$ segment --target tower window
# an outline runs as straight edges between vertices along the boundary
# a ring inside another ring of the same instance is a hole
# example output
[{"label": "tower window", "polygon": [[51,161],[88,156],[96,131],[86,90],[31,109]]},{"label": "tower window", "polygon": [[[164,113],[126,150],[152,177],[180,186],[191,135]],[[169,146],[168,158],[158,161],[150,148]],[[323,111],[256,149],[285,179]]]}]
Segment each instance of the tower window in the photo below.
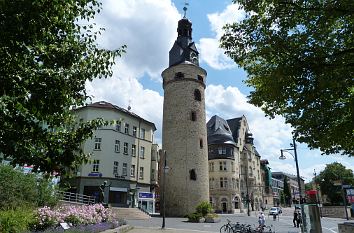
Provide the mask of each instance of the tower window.
[{"label": "tower window", "polygon": [[193,111],[191,113],[191,119],[192,121],[196,121],[196,113],[197,112]]},{"label": "tower window", "polygon": [[201,101],[201,92],[197,89],[195,89],[194,94],[194,96],[195,100],[200,101]]},{"label": "tower window", "polygon": [[203,77],[201,75],[197,75],[197,78],[198,80],[203,82]]},{"label": "tower window", "polygon": [[196,180],[197,179],[195,169],[192,169],[189,171],[190,175],[190,179],[192,180]]},{"label": "tower window", "polygon": [[175,75],[176,80],[177,79],[181,79],[184,78],[184,74],[181,72],[177,72]]},{"label": "tower window", "polygon": [[203,147],[203,139],[200,139],[200,149],[204,148]]}]

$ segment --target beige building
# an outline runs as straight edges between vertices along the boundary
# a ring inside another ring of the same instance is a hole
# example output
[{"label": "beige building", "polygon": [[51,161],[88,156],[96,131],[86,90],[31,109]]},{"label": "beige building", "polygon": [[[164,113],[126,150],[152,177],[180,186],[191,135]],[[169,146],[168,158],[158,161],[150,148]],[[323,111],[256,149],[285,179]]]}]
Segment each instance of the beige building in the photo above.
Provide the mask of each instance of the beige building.
[{"label": "beige building", "polygon": [[261,170],[260,157],[253,144],[253,139],[245,116],[238,118],[230,119],[226,121],[217,116],[213,116],[207,124],[208,131],[209,165],[210,200],[215,210],[223,213],[244,212],[249,206],[250,210],[259,210],[263,204],[264,182],[261,175]]},{"label": "beige building", "polygon": [[157,156],[158,146],[153,144],[155,125],[132,112],[107,102],[101,101],[74,110],[79,120],[87,121],[100,118],[109,121],[115,121],[115,124],[102,127],[94,131],[92,139],[87,140],[83,145],[84,152],[92,154],[90,163],[84,164],[78,169],[72,190],[81,194],[99,196],[99,186],[106,180],[108,185],[105,189],[105,202],[113,206],[140,206],[151,212],[154,212],[154,188],[157,183]]}]

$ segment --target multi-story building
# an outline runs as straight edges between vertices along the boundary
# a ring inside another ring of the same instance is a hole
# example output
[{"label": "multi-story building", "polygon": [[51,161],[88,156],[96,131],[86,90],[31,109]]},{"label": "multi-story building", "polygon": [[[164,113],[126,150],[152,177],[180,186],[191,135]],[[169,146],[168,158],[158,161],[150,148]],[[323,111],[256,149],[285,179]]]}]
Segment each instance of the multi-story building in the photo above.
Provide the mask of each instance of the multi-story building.
[{"label": "multi-story building", "polygon": [[213,116],[207,123],[208,141],[209,180],[210,202],[216,212],[231,213],[237,209],[240,209],[240,195],[239,157],[238,150],[227,122],[223,119],[217,116]]},{"label": "multi-story building", "polygon": [[244,116],[227,120],[228,123],[232,132],[232,134],[238,148],[240,156],[240,187],[242,202],[244,208],[250,208],[253,210],[260,210],[263,202],[262,195],[262,190],[264,185],[261,177],[260,156],[256,149],[254,145],[253,138],[248,125],[246,117]]},{"label": "multi-story building", "polygon": [[281,196],[284,189],[284,184],[283,180],[280,180],[272,177],[272,184],[273,200],[274,206],[280,206],[281,202]]},{"label": "multi-story building", "polygon": [[238,118],[230,119],[226,121],[218,116],[213,116],[207,124],[208,134],[208,139],[209,155],[208,153],[209,165],[210,201],[217,212],[242,212],[249,207],[251,210],[258,210],[262,207],[263,201],[263,196],[264,183],[262,179],[261,173],[260,156],[254,146],[252,135],[249,131],[248,123],[245,116]]},{"label": "multi-story building", "polygon": [[[288,204],[293,204],[300,203],[300,196],[298,183],[297,178],[297,176],[290,174],[289,174],[282,172],[272,172],[272,177],[279,180],[284,182],[285,177],[286,177],[290,190],[291,197],[290,200],[287,200]],[[300,182],[302,194],[301,196],[304,198],[304,192],[305,190],[304,179],[300,177]]]},{"label": "multi-story building", "polygon": [[274,206],[274,202],[272,186],[272,178],[271,167],[270,169],[268,160],[264,159],[260,161],[261,165],[261,170],[262,184],[265,186],[261,188],[262,194],[262,196],[263,202],[261,206],[264,208],[268,208],[272,206]]},{"label": "multi-story building", "polygon": [[84,153],[91,153],[91,162],[83,165],[78,169],[77,174],[72,184],[74,191],[81,194],[99,196],[99,187],[104,181],[108,181],[105,190],[105,202],[113,206],[127,206],[136,207],[138,203],[151,212],[153,212],[154,204],[154,188],[157,183],[157,156],[158,146],[153,144],[154,134],[156,128],[154,124],[129,111],[107,102],[101,101],[74,110],[78,118],[83,121],[87,121],[99,118],[109,121],[116,121],[114,125],[103,126],[94,131],[94,136],[83,144]]}]

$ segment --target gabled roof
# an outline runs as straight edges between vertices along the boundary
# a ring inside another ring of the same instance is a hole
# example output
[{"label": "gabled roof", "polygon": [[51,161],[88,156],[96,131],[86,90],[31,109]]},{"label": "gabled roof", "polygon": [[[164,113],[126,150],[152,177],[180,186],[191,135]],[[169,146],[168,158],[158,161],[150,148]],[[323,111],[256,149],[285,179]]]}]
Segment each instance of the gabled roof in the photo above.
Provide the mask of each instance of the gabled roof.
[{"label": "gabled roof", "polygon": [[238,132],[239,134],[240,125],[242,118],[243,117],[237,117],[239,118],[228,119],[227,122],[229,126],[232,133],[232,134],[234,141],[238,141],[238,136],[239,138]]},{"label": "gabled roof", "polygon": [[234,139],[233,141],[232,133],[228,124],[225,120],[220,117],[216,115],[215,115],[208,121],[207,126],[207,136],[208,144],[229,144],[236,145]]},{"label": "gabled roof", "polygon": [[151,122],[144,119],[138,115],[130,111],[125,109],[118,106],[105,101],[100,101],[98,102],[97,102],[75,109],[75,111],[86,108],[95,108],[110,109],[115,110],[128,115],[137,119],[140,120],[144,121],[147,124],[151,125],[154,131],[156,131],[156,127],[154,123]]}]

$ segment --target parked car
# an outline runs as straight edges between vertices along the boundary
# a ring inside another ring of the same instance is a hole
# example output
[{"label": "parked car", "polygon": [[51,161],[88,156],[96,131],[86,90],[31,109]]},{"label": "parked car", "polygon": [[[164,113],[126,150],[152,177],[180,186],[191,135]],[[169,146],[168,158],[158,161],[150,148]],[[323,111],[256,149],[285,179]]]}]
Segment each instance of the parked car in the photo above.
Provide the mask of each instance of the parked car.
[{"label": "parked car", "polygon": [[278,215],[282,213],[282,211],[281,207],[271,207],[269,211],[269,215]]}]

